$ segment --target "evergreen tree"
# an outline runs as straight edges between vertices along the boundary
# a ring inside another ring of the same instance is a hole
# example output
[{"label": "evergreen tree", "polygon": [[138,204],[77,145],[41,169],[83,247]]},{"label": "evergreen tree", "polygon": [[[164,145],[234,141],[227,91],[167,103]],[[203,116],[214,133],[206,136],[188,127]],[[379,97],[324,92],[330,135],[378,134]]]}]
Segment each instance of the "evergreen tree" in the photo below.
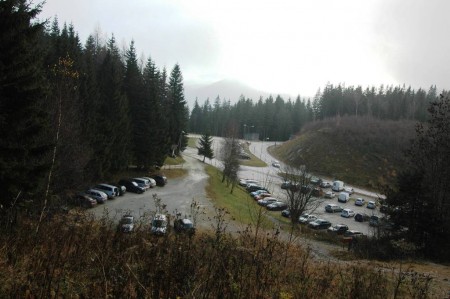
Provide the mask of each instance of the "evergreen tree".
[{"label": "evergreen tree", "polygon": [[124,88],[129,101],[132,138],[132,149],[134,161],[138,167],[145,167],[146,163],[146,154],[145,146],[150,143],[149,139],[152,138],[152,132],[149,131],[148,124],[149,119],[146,113],[148,110],[148,102],[145,101],[145,89],[142,75],[139,68],[134,41],[132,41],[129,48],[126,53],[126,71],[125,75]]},{"label": "evergreen tree", "polygon": [[430,116],[427,127],[421,124],[417,127],[417,135],[408,154],[410,161],[410,168],[399,176],[398,183],[398,190],[388,192],[387,199],[389,219],[394,222],[398,238],[404,238],[415,245],[417,249],[428,257],[449,261],[450,257],[450,147],[450,97],[442,95],[440,100],[432,102],[429,108]]},{"label": "evergreen tree", "polygon": [[199,141],[201,146],[197,147],[198,151],[198,155],[202,155],[203,157],[203,162],[204,162],[206,157],[210,159],[213,159],[214,157],[214,153],[212,147],[212,137],[207,133],[206,133],[202,135]]},{"label": "evergreen tree", "polygon": [[0,197],[0,213],[9,208],[27,199],[38,191],[43,189],[45,174],[48,168],[48,163],[45,159],[50,150],[48,139],[45,132],[48,122],[48,114],[44,111],[45,89],[46,83],[44,79],[42,66],[43,54],[41,47],[38,43],[43,33],[44,25],[33,20],[40,11],[40,6],[33,8],[27,1],[19,0],[0,1],[0,137],[0,184],[3,188]]}]

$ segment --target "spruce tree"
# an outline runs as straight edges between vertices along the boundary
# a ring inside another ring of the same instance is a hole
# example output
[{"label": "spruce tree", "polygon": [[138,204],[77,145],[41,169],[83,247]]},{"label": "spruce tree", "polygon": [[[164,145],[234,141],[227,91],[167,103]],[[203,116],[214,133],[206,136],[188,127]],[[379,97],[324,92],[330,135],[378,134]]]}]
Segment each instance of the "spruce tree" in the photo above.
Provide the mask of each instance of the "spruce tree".
[{"label": "spruce tree", "polygon": [[198,151],[198,155],[202,155],[203,157],[203,162],[204,162],[206,157],[210,159],[213,159],[214,157],[214,153],[212,147],[212,137],[207,133],[206,133],[202,135],[199,141],[201,146],[197,147]]},{"label": "spruce tree", "polygon": [[42,64],[43,56],[42,51],[38,43],[43,33],[43,24],[33,20],[39,12],[40,6],[33,8],[27,1],[15,0],[0,1],[0,137],[0,185],[2,189],[0,196],[0,212],[27,199],[43,187],[45,182],[44,178],[48,165],[45,159],[50,150],[48,138],[44,134],[48,123],[48,116],[44,109],[45,91],[46,82],[44,80]]}]

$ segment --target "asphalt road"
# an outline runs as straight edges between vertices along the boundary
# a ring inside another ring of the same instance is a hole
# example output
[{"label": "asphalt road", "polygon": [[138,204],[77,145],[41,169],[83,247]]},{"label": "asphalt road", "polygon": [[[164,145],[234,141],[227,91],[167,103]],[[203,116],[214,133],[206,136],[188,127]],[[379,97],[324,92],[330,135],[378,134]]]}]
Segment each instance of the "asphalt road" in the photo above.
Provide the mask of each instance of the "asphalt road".
[{"label": "asphalt road", "polygon": [[[211,228],[212,224],[211,220],[214,215],[214,207],[206,195],[205,188],[208,178],[204,170],[204,165],[201,161],[202,157],[197,155],[196,149],[187,148],[183,155],[186,163],[182,166],[188,170],[188,175],[184,177],[170,180],[166,186],[151,188],[141,195],[127,192],[124,196],[111,200],[104,204],[98,206],[91,210],[97,218],[107,214],[117,222],[124,213],[131,214],[137,218],[147,214],[154,213],[156,209],[153,194],[157,195],[162,200],[162,204],[166,205],[166,209],[169,214],[174,215],[178,213],[189,218],[191,214],[190,206],[193,200],[197,201],[201,207],[202,213],[197,220],[197,226],[205,228]],[[286,200],[286,193],[280,187],[283,180],[277,173],[286,166],[281,163],[281,169],[271,166],[274,159],[267,151],[268,147],[277,144],[273,142],[251,142],[249,148],[252,153],[267,163],[268,167],[255,167],[241,166],[238,177],[258,180],[270,190],[279,199]],[[320,199],[321,205],[312,213],[330,221],[334,224],[343,223],[348,225],[350,229],[358,230],[366,234],[373,234],[372,230],[367,223],[360,223],[340,216],[340,213],[331,214],[324,211],[324,206],[329,203],[337,203],[343,207],[352,209],[356,213],[361,212],[378,215],[378,210],[370,210],[364,207],[355,206],[352,201],[344,204],[338,203],[336,199]],[[352,198],[361,197],[367,201],[376,199],[377,194],[355,188],[355,193]],[[213,146],[216,156],[219,156],[222,138],[214,137]],[[205,162],[222,169],[222,162],[217,159],[207,160]],[[240,229],[238,224],[230,224],[228,228],[232,232]]]}]

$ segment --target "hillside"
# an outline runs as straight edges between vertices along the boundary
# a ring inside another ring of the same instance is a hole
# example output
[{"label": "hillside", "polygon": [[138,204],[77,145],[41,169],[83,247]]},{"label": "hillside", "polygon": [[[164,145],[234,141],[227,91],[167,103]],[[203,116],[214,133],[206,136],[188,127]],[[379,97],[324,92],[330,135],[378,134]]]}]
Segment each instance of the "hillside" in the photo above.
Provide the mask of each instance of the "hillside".
[{"label": "hillside", "polygon": [[400,121],[380,120],[353,116],[329,119],[308,124],[296,138],[271,149],[271,153],[279,159],[294,165],[306,165],[311,172],[332,178],[337,178],[349,183],[359,186],[378,190],[380,184],[392,184],[399,171],[405,167],[404,151],[409,145],[411,140],[415,135],[415,121],[404,120]]}]

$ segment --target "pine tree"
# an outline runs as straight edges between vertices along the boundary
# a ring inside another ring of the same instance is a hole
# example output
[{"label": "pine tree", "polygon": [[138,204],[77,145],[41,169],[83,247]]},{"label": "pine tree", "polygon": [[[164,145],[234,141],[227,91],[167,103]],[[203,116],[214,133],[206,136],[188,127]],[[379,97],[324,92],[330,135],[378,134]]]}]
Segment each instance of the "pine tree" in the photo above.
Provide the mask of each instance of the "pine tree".
[{"label": "pine tree", "polygon": [[43,189],[45,174],[48,168],[48,163],[45,159],[50,150],[48,138],[45,132],[48,122],[48,114],[44,111],[45,89],[46,84],[44,80],[42,64],[43,58],[42,50],[38,43],[43,33],[44,25],[33,20],[40,11],[40,6],[33,8],[27,1],[15,0],[0,1],[0,137],[0,183],[2,190],[0,197],[0,213],[15,204],[14,208],[22,201],[38,191]]},{"label": "pine tree", "polygon": [[176,64],[173,69],[170,76],[169,80],[168,91],[168,104],[169,110],[167,115],[169,119],[169,134],[174,150],[175,148],[178,155],[186,144],[186,140],[183,136],[183,132],[187,131],[188,111],[184,97],[183,77],[182,76],[181,70],[178,64]]},{"label": "pine tree", "polygon": [[206,133],[202,135],[199,141],[201,146],[197,147],[198,151],[198,155],[202,155],[203,157],[203,162],[204,162],[206,157],[210,159],[213,159],[214,157],[214,153],[212,147],[212,137],[207,133]]}]

